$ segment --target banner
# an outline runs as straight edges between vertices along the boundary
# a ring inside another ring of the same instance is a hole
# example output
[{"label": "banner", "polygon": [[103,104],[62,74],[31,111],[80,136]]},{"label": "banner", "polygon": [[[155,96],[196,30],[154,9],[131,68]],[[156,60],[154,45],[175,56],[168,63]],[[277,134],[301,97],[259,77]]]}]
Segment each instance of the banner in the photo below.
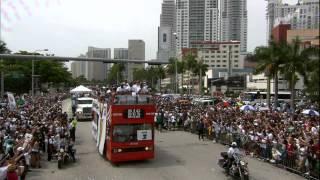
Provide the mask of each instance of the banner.
[{"label": "banner", "polygon": [[104,150],[105,145],[106,135],[106,131],[107,121],[109,117],[108,117],[110,113],[109,108],[109,107],[108,105],[105,109],[104,107],[103,115],[101,119],[102,123],[101,126],[102,126],[100,134],[99,151],[100,154],[103,155],[105,148]]},{"label": "banner", "polygon": [[8,105],[10,110],[15,110],[16,108],[16,102],[14,97],[12,93],[7,93],[8,99]]}]

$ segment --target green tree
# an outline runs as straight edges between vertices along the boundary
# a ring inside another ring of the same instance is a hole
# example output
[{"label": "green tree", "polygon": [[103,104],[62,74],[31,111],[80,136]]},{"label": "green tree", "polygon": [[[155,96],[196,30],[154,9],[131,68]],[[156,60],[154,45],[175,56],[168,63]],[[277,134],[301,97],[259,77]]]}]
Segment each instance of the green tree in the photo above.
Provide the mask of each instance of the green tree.
[{"label": "green tree", "polygon": [[203,83],[202,81],[202,77],[205,76],[209,66],[203,62],[202,58],[200,61],[198,61],[193,70],[194,73],[199,75],[199,92],[202,96],[203,89],[202,86],[203,88],[202,84]]},{"label": "green tree", "polygon": [[[0,41],[0,54],[3,54],[10,53],[10,51],[7,47],[6,43],[2,41]],[[5,75],[5,72],[7,69],[4,64],[4,61],[2,60],[0,60],[0,65],[1,79],[5,77],[1,77]],[[2,90],[1,93],[3,93]]]},{"label": "green tree", "polygon": [[298,74],[304,78],[304,81],[307,86],[311,84],[319,84],[319,75],[316,79],[314,76],[315,74],[319,74],[319,48],[315,48],[311,47],[307,48],[302,48],[302,44],[298,37],[289,44],[287,44],[285,50],[286,60],[283,67],[282,67],[281,71],[284,75],[285,78],[289,81],[291,93],[291,101],[290,105],[294,113],[295,86],[297,81]]},{"label": "green tree", "polygon": [[172,89],[175,90],[175,85],[177,82],[177,77],[175,77],[176,67],[176,62],[179,60],[176,58],[170,58],[169,61],[169,63],[166,68],[166,71],[169,76],[171,76],[171,81]]},{"label": "green tree", "polygon": [[107,83],[110,84],[115,84],[120,82],[124,80],[123,76],[123,72],[125,68],[124,64],[122,63],[116,63],[118,64],[114,64],[111,69],[107,77]]},{"label": "green tree", "polygon": [[162,78],[163,80],[166,76],[165,70],[163,66],[158,65],[156,68],[156,72],[159,82],[159,90],[161,93],[161,86],[162,82],[161,84]]},{"label": "green tree", "polygon": [[[188,75],[189,79],[188,83],[189,81],[188,85],[189,93],[190,94],[191,79],[192,73],[193,73],[195,68],[196,68],[197,64],[196,57],[192,54],[191,53],[187,54],[184,58],[185,63],[186,67],[186,71],[187,70],[189,74]],[[194,89],[193,86],[192,89]]]},{"label": "green tree", "polygon": [[254,54],[255,58],[253,59],[256,59],[258,64],[255,73],[257,74],[261,73],[265,73],[267,77],[267,103],[269,107],[270,105],[270,82],[273,77],[274,79],[274,85],[275,93],[274,100],[275,108],[277,107],[278,103],[278,75],[280,68],[281,65],[284,59],[284,44],[282,43],[279,44],[271,40],[268,47],[262,46],[256,48]]},{"label": "green tree", "polygon": [[138,68],[140,69],[134,69],[133,74],[133,79],[136,80],[143,81],[147,81],[148,79],[148,72],[147,70],[143,68]]},{"label": "green tree", "polygon": [[[32,61],[16,60],[3,60],[2,66],[6,72],[5,79],[5,86],[7,91],[11,91],[17,93],[25,93],[29,91],[31,87]],[[38,60],[40,61],[35,61],[34,65],[35,69],[35,74],[40,75],[40,83],[50,83],[54,85],[59,85],[62,83],[67,84],[71,84],[72,81],[71,74],[62,62],[51,61],[47,60]],[[41,54],[35,53],[30,53],[26,51],[21,51],[15,54],[26,55],[31,55],[38,56]]]},{"label": "green tree", "polygon": [[7,48],[7,44],[5,42],[1,41],[0,42],[0,54],[10,54],[11,51]]}]

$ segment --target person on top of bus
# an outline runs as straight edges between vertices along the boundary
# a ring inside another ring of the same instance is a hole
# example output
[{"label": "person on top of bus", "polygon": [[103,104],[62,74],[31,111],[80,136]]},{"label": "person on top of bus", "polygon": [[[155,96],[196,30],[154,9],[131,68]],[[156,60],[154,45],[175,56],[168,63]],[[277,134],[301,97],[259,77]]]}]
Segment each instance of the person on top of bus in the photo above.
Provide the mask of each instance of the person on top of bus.
[{"label": "person on top of bus", "polygon": [[127,80],[125,80],[124,85],[125,90],[128,92],[132,91],[131,90],[131,87],[129,83],[128,84]]},{"label": "person on top of bus", "polygon": [[123,82],[117,89],[116,92],[119,93],[124,93],[125,91],[125,87]]},{"label": "person on top of bus", "polygon": [[148,86],[142,83],[140,85],[140,89],[138,93],[141,94],[145,94],[149,92],[148,90]]},{"label": "person on top of bus", "polygon": [[134,82],[131,89],[132,91],[133,92],[138,93],[140,89],[139,82]]}]

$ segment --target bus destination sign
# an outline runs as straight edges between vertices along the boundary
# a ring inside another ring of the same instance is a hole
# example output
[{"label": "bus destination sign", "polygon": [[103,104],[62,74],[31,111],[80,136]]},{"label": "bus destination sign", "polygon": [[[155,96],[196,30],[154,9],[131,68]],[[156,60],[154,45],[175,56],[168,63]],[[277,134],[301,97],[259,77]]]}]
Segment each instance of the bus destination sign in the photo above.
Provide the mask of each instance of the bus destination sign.
[{"label": "bus destination sign", "polygon": [[127,109],[124,113],[124,117],[130,119],[139,119],[144,117],[144,111],[141,109]]}]

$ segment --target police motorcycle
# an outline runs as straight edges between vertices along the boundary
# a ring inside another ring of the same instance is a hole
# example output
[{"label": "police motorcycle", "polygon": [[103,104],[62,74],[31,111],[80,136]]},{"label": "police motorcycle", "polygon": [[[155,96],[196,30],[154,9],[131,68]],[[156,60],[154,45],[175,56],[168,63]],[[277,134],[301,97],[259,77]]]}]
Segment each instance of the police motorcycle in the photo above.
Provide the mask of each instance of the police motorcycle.
[{"label": "police motorcycle", "polygon": [[232,155],[229,152],[231,148],[236,148],[236,146],[237,146],[235,142],[233,142],[230,147],[228,152],[221,152],[221,159],[219,159],[218,164],[221,168],[225,169],[226,173],[235,179],[245,180],[249,180],[249,174],[248,163],[243,160],[240,153],[232,153]]},{"label": "police motorcycle", "polygon": [[75,156],[76,152],[76,149],[74,148],[72,143],[68,143],[70,144],[65,148],[60,148],[60,149],[57,154],[58,164],[58,169],[61,169],[63,165],[70,164],[68,163],[72,162],[74,163],[76,160]]}]

